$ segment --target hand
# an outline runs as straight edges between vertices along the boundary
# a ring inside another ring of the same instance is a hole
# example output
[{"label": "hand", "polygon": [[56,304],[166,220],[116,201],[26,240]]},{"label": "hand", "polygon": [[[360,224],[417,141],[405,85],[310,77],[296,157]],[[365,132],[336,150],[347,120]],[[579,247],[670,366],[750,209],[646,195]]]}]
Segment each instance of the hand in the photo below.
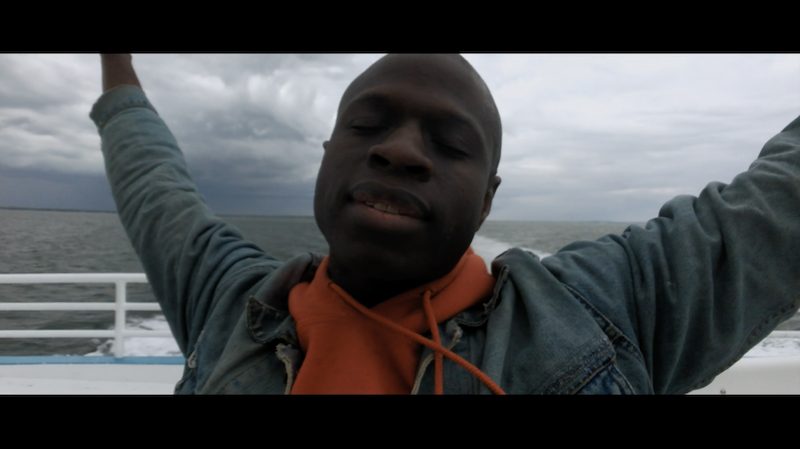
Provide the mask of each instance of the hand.
[{"label": "hand", "polygon": [[132,64],[132,58],[130,54],[101,54],[103,92],[106,92],[116,87],[127,85],[142,88]]}]

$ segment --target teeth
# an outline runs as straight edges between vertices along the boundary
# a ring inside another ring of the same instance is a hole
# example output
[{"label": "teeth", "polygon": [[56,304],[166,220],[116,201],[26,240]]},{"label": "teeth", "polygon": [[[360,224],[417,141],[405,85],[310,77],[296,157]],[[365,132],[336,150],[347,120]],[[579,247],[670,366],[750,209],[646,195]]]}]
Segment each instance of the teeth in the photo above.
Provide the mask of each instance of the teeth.
[{"label": "teeth", "polygon": [[381,203],[377,203],[365,202],[364,204],[377,210],[388,213],[398,215],[402,215],[398,209],[392,206]]}]

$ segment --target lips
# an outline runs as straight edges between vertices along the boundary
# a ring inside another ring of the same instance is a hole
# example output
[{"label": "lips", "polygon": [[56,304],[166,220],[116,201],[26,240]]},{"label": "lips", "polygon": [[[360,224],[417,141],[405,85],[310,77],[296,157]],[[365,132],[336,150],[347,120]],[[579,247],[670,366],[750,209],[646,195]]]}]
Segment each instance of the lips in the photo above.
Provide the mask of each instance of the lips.
[{"label": "lips", "polygon": [[414,194],[402,189],[388,187],[380,183],[373,181],[358,183],[351,191],[351,195],[354,202],[362,204],[382,212],[394,215],[405,216],[417,219],[424,220],[429,214],[429,208],[425,201]]}]

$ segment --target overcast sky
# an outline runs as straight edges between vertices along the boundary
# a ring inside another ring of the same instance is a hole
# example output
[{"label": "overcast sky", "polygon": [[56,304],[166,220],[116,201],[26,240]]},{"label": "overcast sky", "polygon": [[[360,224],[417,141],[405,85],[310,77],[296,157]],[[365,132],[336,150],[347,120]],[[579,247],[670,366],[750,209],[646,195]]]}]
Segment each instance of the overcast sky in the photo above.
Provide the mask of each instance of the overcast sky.
[{"label": "overcast sky", "polygon": [[[764,143],[800,114],[800,55],[656,55],[634,54],[594,55],[500,55],[466,54],[493,92],[503,123],[503,153],[498,174],[503,178],[489,220],[575,220],[644,221],[657,215],[662,203],[679,194],[697,195],[709,181],[729,182],[755,159]],[[382,55],[134,55],[134,64],[147,95],[175,134],[187,158],[192,175],[212,209],[221,214],[312,215],[314,182],[322,154],[322,142],[330,136],[340,96],[351,80]],[[0,58],[0,207],[115,210],[104,173],[99,136],[87,113],[102,91],[98,55],[5,55]]]}]

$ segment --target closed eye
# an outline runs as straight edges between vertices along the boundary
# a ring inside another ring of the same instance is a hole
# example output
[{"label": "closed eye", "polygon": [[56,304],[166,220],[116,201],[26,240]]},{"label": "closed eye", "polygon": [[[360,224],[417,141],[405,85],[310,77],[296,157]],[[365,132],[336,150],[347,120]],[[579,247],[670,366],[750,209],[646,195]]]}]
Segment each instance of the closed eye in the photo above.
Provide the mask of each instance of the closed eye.
[{"label": "closed eye", "polygon": [[460,159],[465,159],[469,157],[468,153],[450,145],[443,143],[440,141],[433,141],[434,144],[443,152],[450,157],[454,157]]},{"label": "closed eye", "polygon": [[355,133],[363,135],[369,135],[376,134],[382,132],[385,128],[384,126],[371,124],[367,125],[363,124],[357,124],[350,127]]}]

